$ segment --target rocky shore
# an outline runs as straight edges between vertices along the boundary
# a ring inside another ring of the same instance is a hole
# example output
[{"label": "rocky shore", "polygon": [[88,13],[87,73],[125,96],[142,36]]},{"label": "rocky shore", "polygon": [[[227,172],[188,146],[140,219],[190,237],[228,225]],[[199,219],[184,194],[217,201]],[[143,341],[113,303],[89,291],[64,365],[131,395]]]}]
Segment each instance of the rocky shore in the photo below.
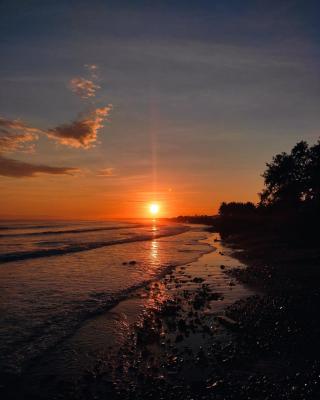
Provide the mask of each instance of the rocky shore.
[{"label": "rocky shore", "polygon": [[[137,399],[144,398],[175,399],[272,399],[318,399],[320,395],[320,347],[318,343],[320,332],[319,314],[320,292],[315,281],[318,271],[312,262],[316,260],[317,250],[313,248],[307,249],[293,249],[284,245],[256,240],[254,245],[232,236],[227,242],[233,249],[233,256],[246,263],[246,268],[221,264],[220,269],[230,278],[230,288],[237,285],[234,279],[255,288],[258,294],[249,295],[227,306],[221,314],[217,305],[224,295],[206,285],[204,278],[188,276],[197,286],[191,291],[176,291],[175,295],[150,312],[136,329],[132,345],[118,353],[119,363],[114,372],[115,384],[110,392],[114,398]],[[165,285],[175,282],[178,287],[181,281],[172,275],[164,280]]]},{"label": "rocky shore", "polygon": [[[132,294],[131,301],[143,301],[145,305],[143,312],[130,330],[124,343],[119,347],[112,346],[106,351],[95,355],[95,363],[74,381],[52,377],[55,384],[50,392],[38,391],[37,386],[24,390],[24,398],[80,399],[186,399],[265,400],[269,399],[308,400],[319,399],[320,390],[319,311],[320,296],[316,281],[309,278],[310,271],[316,270],[310,261],[315,259],[315,250],[304,253],[278,245],[257,240],[253,243],[238,237],[229,237],[226,243],[221,243],[217,234],[211,234],[210,243],[217,248],[214,252],[203,256],[198,261],[169,271],[165,277]],[[8,398],[20,398],[16,395]]]}]

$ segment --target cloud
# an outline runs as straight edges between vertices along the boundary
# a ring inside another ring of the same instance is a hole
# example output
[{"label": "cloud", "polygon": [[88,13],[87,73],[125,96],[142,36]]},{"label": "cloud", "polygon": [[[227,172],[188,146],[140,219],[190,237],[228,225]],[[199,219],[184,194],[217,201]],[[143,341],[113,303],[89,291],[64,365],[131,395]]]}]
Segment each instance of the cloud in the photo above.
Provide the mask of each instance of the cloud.
[{"label": "cloud", "polygon": [[45,165],[28,163],[17,160],[4,157],[0,154],[0,175],[10,177],[20,178],[21,177],[33,177],[39,174],[67,175],[72,175],[73,172],[77,172],[78,170],[77,168],[69,167],[54,167]]},{"label": "cloud", "polygon": [[98,70],[98,66],[94,64],[85,64],[84,66],[90,74],[93,79],[96,79],[97,77]]},{"label": "cloud", "polygon": [[104,177],[116,176],[114,174],[114,168],[110,167],[109,167],[107,168],[102,169],[97,172],[97,176]]},{"label": "cloud", "polygon": [[10,130],[8,129],[17,130],[21,130],[26,131],[30,133],[38,133],[39,131],[39,129],[38,128],[34,128],[29,126],[20,120],[12,120],[1,117],[0,118],[0,126],[2,130]]},{"label": "cloud", "polygon": [[88,78],[76,77],[70,80],[70,87],[73,92],[79,96],[84,99],[95,97],[97,90],[101,88],[101,87],[95,83],[98,77],[97,72],[98,74],[98,66],[93,64],[85,64],[84,66],[88,74]]},{"label": "cloud", "polygon": [[4,176],[17,178],[22,177],[33,177],[40,173],[45,174],[63,175],[68,174],[69,175],[78,170],[77,168],[69,167],[56,167],[39,164],[33,164],[9,158],[3,156],[2,153],[21,152],[31,152],[34,148],[34,142],[38,140],[40,134],[45,134],[47,133],[43,130],[29,126],[20,120],[12,120],[0,117],[0,175]]},{"label": "cloud", "polygon": [[34,145],[32,142],[38,140],[38,134],[42,132],[40,129],[34,128],[29,126],[23,122],[19,120],[12,120],[0,117],[0,152],[6,152],[23,151],[28,152],[34,150]]},{"label": "cloud", "polygon": [[[112,109],[112,104],[106,106],[97,108],[89,112],[80,114],[79,117],[72,122],[59,125],[53,128],[47,129],[41,129],[30,126],[20,120],[13,120],[0,117],[0,154],[3,153],[19,151],[29,152],[34,150],[34,142],[38,140],[40,135],[44,135],[55,140],[59,143],[70,147],[87,149],[93,147],[97,139],[99,130],[103,127],[103,123],[109,115]],[[97,91],[100,87],[94,81],[97,77],[98,67],[94,64],[85,64],[84,66],[89,76],[89,80],[81,77],[73,78],[70,82],[71,89],[82,98],[87,98],[94,97]]]},{"label": "cloud", "polygon": [[90,71],[94,71],[93,72],[97,71],[98,67],[97,65],[93,64],[85,64],[84,67]]},{"label": "cloud", "polygon": [[48,130],[46,133],[50,138],[54,139],[60,143],[71,147],[88,149],[88,148],[92,147],[97,140],[98,131],[103,127],[103,122],[107,117],[112,109],[112,104],[107,106],[98,108],[90,112],[86,115],[82,115],[77,119],[69,124],[64,124]]},{"label": "cloud", "polygon": [[11,120],[0,117],[0,153],[20,151],[29,152],[34,149],[34,142],[38,140],[40,134],[44,135],[55,140],[59,143],[70,147],[87,149],[93,147],[98,138],[98,132],[103,126],[103,122],[106,120],[112,109],[112,104],[91,111],[86,114],[82,114],[74,121],[70,123],[60,125],[54,128],[46,130],[31,127],[19,120]]},{"label": "cloud", "polygon": [[71,90],[82,98],[87,99],[96,95],[96,91],[100,88],[100,86],[96,84],[91,80],[80,77],[75,78],[71,79],[70,84]]},{"label": "cloud", "polygon": [[[39,138],[40,135],[46,136],[65,146],[87,149],[93,147],[97,140],[99,130],[103,127],[103,123],[109,115],[112,109],[112,105],[108,104],[107,106],[98,108],[88,112],[80,114],[79,117],[70,123],[60,125],[50,129],[42,129],[30,126],[23,121],[0,117],[0,175],[10,177],[32,177],[41,174],[70,175],[80,170],[73,167],[56,167],[43,164],[34,164],[5,157],[2,153],[19,152],[29,152],[34,150],[35,143]],[[83,98],[87,98],[94,97],[100,86],[93,81],[98,78],[97,74],[98,68],[95,64],[89,64],[84,66],[89,74],[89,80],[81,77],[72,79],[70,82],[71,89],[78,95]],[[113,168],[106,168],[99,171],[99,176],[113,176]]]}]

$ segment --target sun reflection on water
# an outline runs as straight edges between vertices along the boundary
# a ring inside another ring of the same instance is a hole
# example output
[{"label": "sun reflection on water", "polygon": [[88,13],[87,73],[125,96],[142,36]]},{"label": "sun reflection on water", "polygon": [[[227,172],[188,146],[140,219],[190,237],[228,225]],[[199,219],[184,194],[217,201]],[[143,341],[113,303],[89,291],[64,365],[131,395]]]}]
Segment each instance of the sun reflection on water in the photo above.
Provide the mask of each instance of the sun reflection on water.
[{"label": "sun reflection on water", "polygon": [[152,221],[152,225],[151,229],[153,233],[156,233],[158,230],[157,226],[157,222],[156,219],[153,219]]},{"label": "sun reflection on water", "polygon": [[151,243],[151,257],[154,259],[158,259],[158,248],[159,246],[157,240],[153,240]]}]

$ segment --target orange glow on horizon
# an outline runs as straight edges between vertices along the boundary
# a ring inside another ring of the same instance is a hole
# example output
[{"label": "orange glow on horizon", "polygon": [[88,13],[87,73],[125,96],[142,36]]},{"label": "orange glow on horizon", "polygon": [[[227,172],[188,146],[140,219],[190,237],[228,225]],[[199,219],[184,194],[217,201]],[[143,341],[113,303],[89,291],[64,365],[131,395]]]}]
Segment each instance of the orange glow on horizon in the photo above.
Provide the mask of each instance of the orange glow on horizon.
[{"label": "orange glow on horizon", "polygon": [[[248,197],[249,188],[254,194],[258,192],[262,184],[259,175],[244,185],[235,172],[234,176],[228,179],[217,178],[208,183],[208,177],[197,177],[193,179],[181,176],[181,181],[172,182],[173,176],[163,174],[161,182],[157,184],[157,192],[150,187],[150,176],[141,178],[137,181],[122,176],[104,178],[86,175],[81,176],[51,177],[40,176],[33,179],[29,178],[18,180],[8,179],[0,185],[1,196],[0,201],[0,218],[7,219],[38,219],[42,220],[53,219],[86,219],[139,218],[168,218],[183,215],[207,214],[212,215],[216,213],[222,201],[257,201],[257,196]],[[150,209],[150,204],[158,204],[159,210],[157,214],[151,214]],[[167,187],[175,187],[170,192]]]}]

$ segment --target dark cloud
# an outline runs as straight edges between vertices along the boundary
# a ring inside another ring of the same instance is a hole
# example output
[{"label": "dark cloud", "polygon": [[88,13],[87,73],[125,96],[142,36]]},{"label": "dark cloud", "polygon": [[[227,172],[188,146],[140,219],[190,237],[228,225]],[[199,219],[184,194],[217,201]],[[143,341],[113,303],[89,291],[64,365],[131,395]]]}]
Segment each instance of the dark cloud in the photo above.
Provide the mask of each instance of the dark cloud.
[{"label": "dark cloud", "polygon": [[31,177],[35,176],[39,174],[67,175],[71,175],[79,170],[77,168],[67,167],[54,167],[46,165],[26,163],[18,160],[7,158],[0,155],[0,175],[10,177],[20,178],[21,177]]},{"label": "dark cloud", "polygon": [[86,115],[82,115],[70,124],[64,124],[52,129],[49,129],[46,133],[49,137],[54,139],[61,144],[77,148],[83,148],[87,149],[93,146],[97,139],[98,132],[103,126],[103,122],[110,113],[113,105],[108,105],[108,106],[96,109],[90,112]]}]

